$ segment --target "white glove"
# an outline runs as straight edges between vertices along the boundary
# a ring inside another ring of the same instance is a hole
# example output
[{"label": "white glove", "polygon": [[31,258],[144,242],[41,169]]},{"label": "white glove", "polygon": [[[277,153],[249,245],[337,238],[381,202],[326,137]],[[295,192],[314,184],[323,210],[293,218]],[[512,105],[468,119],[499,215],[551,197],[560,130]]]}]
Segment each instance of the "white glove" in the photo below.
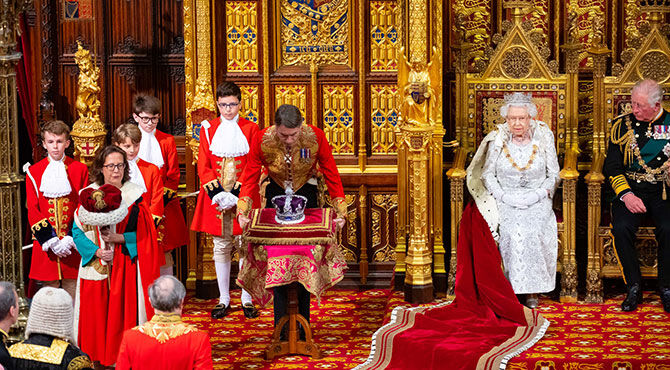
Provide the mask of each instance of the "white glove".
[{"label": "white glove", "polygon": [[217,210],[220,211],[226,210],[232,208],[236,206],[238,201],[238,197],[229,192],[223,192],[219,193],[213,197],[212,201],[212,205],[217,204]]},{"label": "white glove", "polygon": [[61,240],[61,244],[62,244],[67,247],[67,248],[70,252],[72,249],[76,249],[76,246],[73,239],[70,235],[65,235]]},{"label": "white glove", "polygon": [[60,241],[58,237],[55,236],[53,237],[42,244],[42,249],[45,253],[46,252],[50,249],[54,250],[53,249],[55,244],[56,245]]},{"label": "white glove", "polygon": [[506,193],[502,196],[501,200],[506,204],[513,207],[521,209],[525,209],[528,208],[528,205],[524,194],[516,194]]},{"label": "white glove", "polygon": [[53,246],[51,248],[53,251],[58,257],[63,258],[69,256],[71,253],[69,245],[70,244],[66,241],[61,240]]}]

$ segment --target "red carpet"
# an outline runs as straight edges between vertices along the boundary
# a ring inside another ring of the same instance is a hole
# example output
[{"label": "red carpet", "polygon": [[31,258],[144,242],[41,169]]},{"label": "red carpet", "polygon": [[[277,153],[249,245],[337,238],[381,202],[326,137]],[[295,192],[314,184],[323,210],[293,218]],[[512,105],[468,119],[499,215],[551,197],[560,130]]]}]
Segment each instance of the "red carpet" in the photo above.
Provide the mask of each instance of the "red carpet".
[{"label": "red carpet", "polygon": [[[239,290],[233,291],[233,312],[226,318],[213,322],[208,313],[216,300],[199,300],[189,296],[184,308],[184,320],[210,332],[215,369],[349,369],[365,361],[370,353],[370,341],[374,332],[389,320],[392,309],[398,305],[409,306],[403,299],[402,292],[392,292],[388,290],[350,291],[331,289],[324,294],[320,307],[312,299],[312,324],[316,340],[325,356],[319,360],[298,356],[285,357],[269,361],[264,360],[264,350],[269,342],[273,327],[272,305],[262,310],[259,319],[245,319],[239,306]],[[541,300],[540,311],[552,323],[543,339],[509,363],[506,369],[540,369],[544,370],[575,369],[621,369],[670,370],[670,315],[664,312],[657,296],[646,293],[644,302],[635,313],[623,313],[618,309],[623,296],[608,300],[603,304],[562,304],[546,299]]]}]

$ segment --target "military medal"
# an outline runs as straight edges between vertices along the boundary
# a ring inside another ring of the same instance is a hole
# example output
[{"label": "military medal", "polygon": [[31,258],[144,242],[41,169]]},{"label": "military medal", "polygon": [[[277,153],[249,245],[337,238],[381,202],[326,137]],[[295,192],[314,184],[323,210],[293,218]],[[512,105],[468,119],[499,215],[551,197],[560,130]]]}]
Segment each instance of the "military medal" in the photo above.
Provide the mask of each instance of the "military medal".
[{"label": "military medal", "polygon": [[646,133],[646,136],[657,140],[666,140],[670,139],[670,126],[666,125],[654,125],[653,127],[653,131],[652,133],[652,128],[650,125]]},{"label": "military medal", "polygon": [[308,148],[301,148],[300,151],[300,159],[303,161],[309,161],[311,157],[311,150]]}]

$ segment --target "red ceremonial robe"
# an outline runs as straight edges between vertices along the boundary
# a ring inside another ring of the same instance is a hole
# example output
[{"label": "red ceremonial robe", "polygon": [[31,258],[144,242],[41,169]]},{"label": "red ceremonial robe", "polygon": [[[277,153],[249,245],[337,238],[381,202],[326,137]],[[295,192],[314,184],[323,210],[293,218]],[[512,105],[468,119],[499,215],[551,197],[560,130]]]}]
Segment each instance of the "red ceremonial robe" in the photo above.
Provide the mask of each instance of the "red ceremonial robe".
[{"label": "red ceremonial robe", "polygon": [[[115,232],[124,236],[126,244],[115,244],[112,265],[103,266],[95,254],[101,243],[99,227],[87,226],[80,221],[81,207],[76,210],[73,237],[82,258],[75,302],[75,328],[79,347],[94,360],[108,367],[116,362],[121,339],[124,331],[143,322],[154,313],[148,297],[148,287],[159,275],[159,267],[164,264],[163,255],[158,247],[156,231],[149,211],[143,203],[137,201],[142,193],[142,188],[130,182],[126,182],[121,189],[122,195],[122,207],[126,207],[128,211],[126,217],[115,226]],[[90,186],[98,187],[96,183]]]},{"label": "red ceremonial robe", "polygon": [[155,136],[159,143],[164,162],[164,165],[160,168],[163,185],[164,207],[164,216],[158,227],[159,236],[161,240],[159,243],[163,251],[168,251],[181,246],[188,244],[189,234],[179,200],[176,196],[180,180],[180,175],[179,162],[176,144],[173,136],[162,132],[156,129]]},{"label": "red ceremonial robe", "polygon": [[150,370],[154,369],[169,370],[180,370],[184,369],[205,370],[212,369],[211,346],[207,332],[199,330],[193,325],[183,323],[178,315],[170,315],[156,314],[149,322],[126,331],[123,336],[116,365],[116,370]]},{"label": "red ceremonial robe", "polygon": [[247,213],[250,208],[258,208],[259,181],[263,167],[267,169],[269,175],[277,185],[283,187],[288,178],[289,170],[292,174],[292,190],[297,191],[319,172],[323,174],[327,188],[339,218],[346,214],[346,205],[343,187],[335,161],[332,154],[331,148],[323,131],[315,126],[303,124],[297,141],[293,146],[290,154],[292,159],[290,169],[287,168],[285,146],[276,135],[276,125],[264,129],[254,136],[250,148],[247,165],[240,179],[242,186],[239,197],[238,207],[244,207],[240,211]]},{"label": "red ceremonial robe", "polygon": [[[210,128],[201,127],[200,138],[200,144],[197,168],[201,186],[193,219],[191,225],[191,230],[205,232],[214,235],[222,235],[222,223],[221,212],[217,211],[216,205],[212,205],[211,197],[224,190],[224,186],[221,182],[224,176],[224,159],[211,153],[210,142],[221,122],[220,117],[209,121]],[[238,124],[250,146],[254,135],[259,131],[257,124],[240,117]],[[239,178],[247,163],[248,154],[235,158],[235,178],[239,183]],[[233,235],[241,235],[241,230],[236,220],[234,220]],[[258,205],[260,201],[260,196],[257,191],[253,196]]]},{"label": "red ceremonial robe", "polygon": [[163,216],[164,212],[163,193],[163,181],[161,177],[159,168],[156,166],[148,162],[138,158],[137,163],[139,169],[142,175],[147,192],[142,195],[143,202],[149,210],[154,220],[158,219],[159,221]]},{"label": "red ceremonial robe", "polygon": [[466,208],[461,222],[457,249],[458,255],[455,290],[456,298],[451,304],[411,308],[395,308],[392,314],[391,322],[379,329],[372,337],[373,349],[368,360],[356,369],[501,369],[513,357],[528,349],[544,335],[549,323],[538,311],[527,308],[519,303],[509,282],[504,276],[501,266],[501,257],[488,225],[472,202]]},{"label": "red ceremonial robe", "polygon": [[88,171],[86,165],[65,156],[64,163],[72,190],[69,195],[57,198],[47,198],[39,190],[44,172],[50,161],[46,158],[29,167],[27,171],[26,184],[26,202],[28,213],[28,219],[33,236],[33,243],[31,265],[29,277],[36,280],[49,281],[64,279],[77,279],[80,259],[79,253],[73,253],[62,259],[58,257],[50,250],[43,252],[41,244],[56,236],[60,238],[71,233],[71,229],[73,221],[73,215],[78,205],[78,192],[88,184]]}]

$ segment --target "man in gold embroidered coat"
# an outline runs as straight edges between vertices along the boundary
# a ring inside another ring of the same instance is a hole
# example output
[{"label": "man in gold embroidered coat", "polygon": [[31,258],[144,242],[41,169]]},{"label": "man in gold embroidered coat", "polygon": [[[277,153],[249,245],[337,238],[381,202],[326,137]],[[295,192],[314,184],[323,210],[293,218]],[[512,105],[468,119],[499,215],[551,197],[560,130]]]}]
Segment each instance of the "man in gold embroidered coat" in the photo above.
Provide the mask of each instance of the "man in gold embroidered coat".
[{"label": "man in gold embroidered coat", "polygon": [[662,91],[656,81],[644,80],[636,84],[631,94],[632,113],[616,117],[613,122],[607,156],[604,166],[604,171],[616,195],[612,203],[612,231],[615,247],[627,287],[627,296],[621,307],[623,311],[634,311],[642,301],[641,274],[634,242],[636,232],[645,214],[649,214],[655,225],[658,244],[658,286],[665,311],[670,313],[670,201],[667,196],[669,183],[668,172],[670,165],[670,114],[661,107]]},{"label": "man in gold embroidered coat", "polygon": [[149,286],[149,295],[155,314],[151,321],[126,331],[123,336],[116,365],[117,370],[131,369],[135,370],[150,369],[176,370],[185,369],[212,369],[211,349],[208,335],[206,331],[200,331],[195,326],[181,322],[181,315],[186,291],[182,283],[170,274],[158,278]]},{"label": "man in gold embroidered coat", "polygon": [[[267,206],[274,196],[285,194],[285,190],[290,187],[295,194],[305,196],[307,200],[306,208],[316,208],[324,206],[318,203],[317,174],[322,174],[337,215],[335,221],[339,228],[343,226],[347,210],[343,187],[331,148],[323,131],[317,127],[303,123],[303,118],[299,108],[286,104],[279,107],[275,114],[275,125],[264,129],[255,135],[252,141],[246,167],[240,178],[242,184],[237,205],[237,215],[240,227],[244,228],[249,222],[248,215],[251,209],[257,207],[252,198],[260,192],[259,181],[263,167],[267,169],[269,181],[265,187],[264,194]],[[288,298],[287,285],[274,288],[274,306],[275,324],[286,314]],[[300,314],[309,321],[309,292],[299,284],[298,297]]]},{"label": "man in gold embroidered coat", "polygon": [[73,344],[73,305],[71,296],[63,289],[48,287],[43,287],[34,296],[32,302],[26,328],[27,339],[10,347],[9,351],[13,359],[14,368],[27,370],[34,369],[48,370],[53,369],[73,370],[82,369],[93,369],[93,364],[87,355]]}]

